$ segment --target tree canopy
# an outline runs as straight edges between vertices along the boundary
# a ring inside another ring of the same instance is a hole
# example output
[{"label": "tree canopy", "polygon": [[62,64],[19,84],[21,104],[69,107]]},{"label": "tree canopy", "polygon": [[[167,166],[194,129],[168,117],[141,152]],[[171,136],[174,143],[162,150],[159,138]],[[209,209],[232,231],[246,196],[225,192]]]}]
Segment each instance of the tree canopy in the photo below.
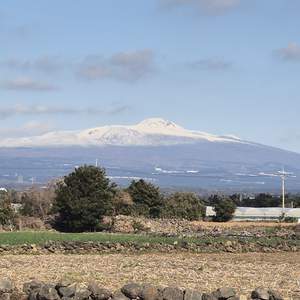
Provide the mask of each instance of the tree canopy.
[{"label": "tree canopy", "polygon": [[46,220],[51,211],[51,207],[53,203],[55,196],[55,190],[57,179],[54,179],[49,181],[44,184],[43,188],[37,188],[33,187],[26,191],[22,193],[21,197],[20,202],[22,206],[20,210],[21,215],[38,218],[42,220]]},{"label": "tree canopy", "polygon": [[94,231],[103,229],[103,216],[110,214],[112,209],[112,200],[115,195],[115,183],[110,184],[110,180],[106,176],[105,169],[98,167],[85,165],[85,166],[76,168],[74,171],[66,176],[63,181],[57,184],[56,195],[53,205],[53,209],[58,215],[55,226],[58,230],[69,232],[73,232]]},{"label": "tree canopy", "polygon": [[[254,198],[248,198],[250,197],[243,199],[242,205],[244,206],[253,207],[276,207],[280,206],[282,202],[282,198],[275,197],[269,194],[265,193],[261,193]],[[288,194],[287,197],[288,199]]]},{"label": "tree canopy", "polygon": [[189,192],[177,192],[174,194],[170,195],[167,199],[165,216],[171,218],[184,218],[188,220],[201,220],[205,218],[206,214],[206,208],[203,201],[193,193]]},{"label": "tree canopy", "polygon": [[225,197],[223,197],[219,203],[214,205],[213,208],[213,209],[216,213],[216,217],[215,217],[217,222],[226,222],[232,219],[234,216],[235,211],[237,207],[233,200],[229,198]]},{"label": "tree canopy", "polygon": [[142,215],[147,217],[151,217],[155,218],[160,216],[164,208],[165,200],[164,196],[160,193],[159,188],[154,185],[153,184],[142,179],[138,181],[133,180],[130,186],[123,190],[130,194],[133,204],[130,208],[132,214]]}]

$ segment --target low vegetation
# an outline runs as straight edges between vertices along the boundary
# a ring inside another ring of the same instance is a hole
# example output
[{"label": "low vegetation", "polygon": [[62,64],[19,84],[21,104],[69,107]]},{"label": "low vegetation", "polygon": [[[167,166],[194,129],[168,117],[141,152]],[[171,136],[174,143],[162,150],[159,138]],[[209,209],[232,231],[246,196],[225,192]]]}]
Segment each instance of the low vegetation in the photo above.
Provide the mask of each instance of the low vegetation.
[{"label": "low vegetation", "polygon": [[232,199],[223,197],[220,201],[219,203],[214,204],[213,209],[216,213],[215,220],[218,222],[226,222],[230,220],[234,217],[234,213],[237,207],[237,206]]},{"label": "low vegetation", "polygon": [[[87,234],[83,233],[71,233],[37,232],[4,232],[0,234],[0,245],[13,245],[34,244],[38,245],[46,243],[48,241],[54,241],[61,242],[65,241],[76,242],[92,242],[96,243],[99,242],[122,243],[134,242],[139,244],[146,243],[162,243],[166,244],[183,243],[194,243],[199,244],[221,242],[225,243],[229,241],[234,242],[240,241],[240,239],[231,237],[199,238],[186,238],[164,237],[158,237],[143,235],[96,233],[91,233]],[[245,242],[259,242],[274,245],[279,242],[286,241],[282,238],[270,238],[262,237],[258,238],[251,237],[242,239]],[[293,243],[300,243],[300,240],[294,240]]]},{"label": "low vegetation", "polygon": [[[213,221],[226,222],[232,219],[237,205],[242,206],[267,206],[281,203],[281,198],[262,193],[252,199],[248,198],[242,200],[239,194],[235,194],[228,197],[213,195],[201,200],[195,193],[183,191],[176,192],[167,196],[163,195],[158,187],[153,184],[142,179],[137,181],[133,180],[129,186],[123,189],[119,189],[116,184],[108,179],[104,168],[86,165],[77,168],[61,180],[53,180],[48,182],[41,188],[34,187],[23,192],[9,191],[0,191],[0,223],[5,231],[28,230],[35,230],[39,228],[43,230],[55,229],[61,232],[93,232],[113,229],[113,222],[109,223],[103,221],[104,217],[110,216],[112,219],[118,215],[153,218],[176,219],[194,221],[204,220],[206,213],[206,205],[212,205],[216,215]],[[293,202],[294,206],[300,205],[300,197],[289,198],[287,194],[285,203]],[[148,231],[137,222],[133,225],[137,231]],[[294,219],[282,218],[281,221],[294,223]],[[43,225],[37,224],[38,219]]]}]

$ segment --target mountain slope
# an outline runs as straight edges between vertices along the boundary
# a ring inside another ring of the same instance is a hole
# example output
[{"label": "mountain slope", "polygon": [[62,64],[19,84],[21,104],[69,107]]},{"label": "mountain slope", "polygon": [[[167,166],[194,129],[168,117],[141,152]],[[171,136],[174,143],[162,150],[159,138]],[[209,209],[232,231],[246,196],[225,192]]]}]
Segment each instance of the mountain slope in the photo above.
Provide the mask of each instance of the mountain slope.
[{"label": "mountain slope", "polygon": [[76,166],[87,164],[95,164],[96,160],[99,166],[105,167],[109,176],[120,185],[129,185],[131,180],[141,178],[152,181],[157,185],[219,189],[223,188],[253,189],[264,192],[275,185],[280,189],[281,178],[267,178],[259,174],[263,172],[276,174],[284,166],[286,171],[295,173],[296,178],[288,178],[286,185],[288,190],[298,190],[300,174],[300,154],[242,140],[233,136],[216,136],[202,132],[187,130],[171,122],[160,119],[147,119],[139,124],[132,126],[107,126],[78,131],[54,132],[40,136],[17,139],[8,139],[1,141],[0,154],[0,181],[5,182],[9,179],[16,182],[21,177],[28,181],[34,178],[41,182],[54,176],[60,177],[74,170]]},{"label": "mountain slope", "polygon": [[249,143],[232,136],[216,136],[198,131],[186,130],[172,122],[157,118],[146,120],[137,125],[131,126],[117,126],[119,125],[99,127],[85,130],[52,132],[41,136],[28,137],[19,139],[6,139],[1,142],[2,147],[30,147],[69,146],[102,146],[107,145],[130,146],[154,146],[186,144],[192,144],[198,141],[204,140],[214,142],[224,142]]}]

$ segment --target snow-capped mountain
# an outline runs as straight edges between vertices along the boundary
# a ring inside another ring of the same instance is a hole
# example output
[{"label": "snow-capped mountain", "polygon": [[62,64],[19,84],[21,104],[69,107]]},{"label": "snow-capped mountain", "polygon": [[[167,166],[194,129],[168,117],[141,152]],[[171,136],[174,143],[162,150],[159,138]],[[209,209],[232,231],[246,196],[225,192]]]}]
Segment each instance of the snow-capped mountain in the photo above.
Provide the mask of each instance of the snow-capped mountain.
[{"label": "snow-capped mountain", "polygon": [[61,177],[74,170],[76,166],[97,163],[100,167],[105,167],[109,176],[119,184],[128,185],[131,180],[141,178],[154,181],[156,185],[204,188],[243,188],[266,192],[266,188],[275,186],[280,188],[281,178],[267,178],[260,173],[276,174],[284,166],[286,171],[293,172],[297,177],[289,178],[286,183],[287,189],[293,189],[297,191],[300,183],[300,154],[260,144],[247,141],[228,135],[217,136],[198,131],[187,130],[169,121],[157,118],[145,120],[138,125],[126,126],[117,125],[100,127],[84,130],[52,132],[44,135],[17,139],[8,139],[0,141],[0,181],[5,182],[12,182],[36,180],[41,181],[54,177]]},{"label": "snow-capped mountain", "polygon": [[131,126],[122,126],[118,125],[99,127],[90,129],[73,131],[65,131],[53,132],[42,135],[17,139],[6,139],[1,142],[2,147],[28,147],[75,146],[102,146],[106,145],[127,146],[154,146],[186,144],[192,144],[196,141],[202,140],[207,141],[222,142],[249,143],[233,136],[217,136],[198,131],[187,130],[170,121],[167,121],[160,118],[152,118],[142,121],[140,124]]}]

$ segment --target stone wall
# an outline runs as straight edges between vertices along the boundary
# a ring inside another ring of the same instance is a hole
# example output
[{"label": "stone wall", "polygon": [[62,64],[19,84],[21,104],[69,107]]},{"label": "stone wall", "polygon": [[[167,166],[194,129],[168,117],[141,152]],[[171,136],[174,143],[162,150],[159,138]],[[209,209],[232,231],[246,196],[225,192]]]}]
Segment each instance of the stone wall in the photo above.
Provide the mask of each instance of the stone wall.
[{"label": "stone wall", "polygon": [[300,224],[292,224],[288,226],[284,226],[279,223],[275,226],[270,226],[267,222],[263,225],[260,223],[250,222],[242,225],[238,222],[220,223],[214,223],[214,226],[210,226],[210,222],[189,221],[184,219],[154,219],[119,215],[114,218],[106,217],[105,221],[113,224],[113,231],[117,233],[136,233],[152,236],[165,236],[182,238],[187,237],[224,237],[229,236],[252,237],[275,237],[289,239],[300,239]]},{"label": "stone wall", "polygon": [[210,293],[201,293],[201,291],[192,289],[184,289],[176,287],[165,287],[148,284],[141,284],[131,283],[127,284],[120,289],[112,292],[103,287],[96,284],[91,284],[87,286],[83,286],[79,284],[75,284],[66,279],[62,279],[57,283],[45,283],[37,280],[33,280],[23,285],[23,291],[16,290],[14,283],[9,277],[0,278],[0,300],[72,300],[70,299],[78,300],[149,300],[244,300],[248,299],[261,300],[284,300],[276,290],[269,290],[263,287],[258,287],[253,290],[250,295],[237,295],[235,290],[230,287],[221,287]]},{"label": "stone wall", "polygon": [[300,252],[300,244],[290,241],[269,244],[261,242],[249,242],[241,239],[240,241],[236,242],[232,241],[222,242],[212,242],[209,240],[202,244],[198,243],[191,243],[176,241],[172,244],[156,243],[141,243],[141,244],[134,242],[112,243],[108,241],[106,242],[75,242],[65,241],[61,242],[53,241],[49,241],[40,245],[33,244],[15,245],[0,245],[0,255],[11,254],[52,254],[90,254],[113,253],[129,253],[136,252],[145,253],[153,251],[157,252],[169,252],[167,253],[177,252],[210,253],[228,252],[233,253],[260,252]]}]

